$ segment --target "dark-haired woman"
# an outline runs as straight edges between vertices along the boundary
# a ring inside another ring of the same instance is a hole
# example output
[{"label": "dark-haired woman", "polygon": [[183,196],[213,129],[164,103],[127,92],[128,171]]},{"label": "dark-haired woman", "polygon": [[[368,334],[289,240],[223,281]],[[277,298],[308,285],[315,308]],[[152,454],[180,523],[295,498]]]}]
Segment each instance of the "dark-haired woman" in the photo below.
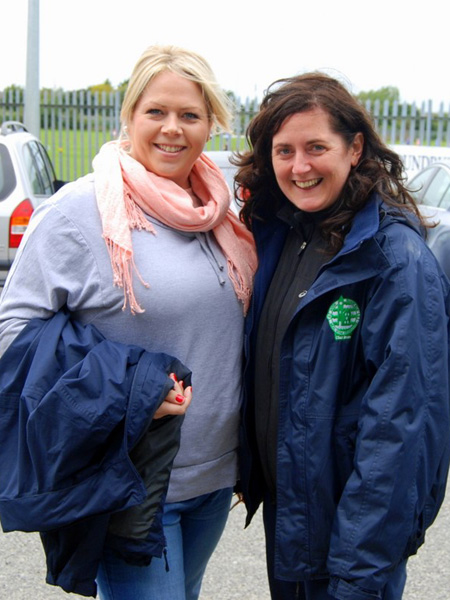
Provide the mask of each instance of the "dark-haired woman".
[{"label": "dark-haired woman", "polygon": [[248,523],[262,501],[266,537],[268,576],[273,599],[400,600],[406,580],[406,560],[423,543],[425,530],[433,521],[444,497],[449,458],[449,358],[448,345],[449,284],[423,240],[424,224],[403,182],[401,159],[382,143],[365,111],[340,82],[317,72],[277,82],[269,90],[247,133],[252,150],[237,157],[237,183],[247,193],[241,215],[255,236],[259,261],[251,310],[247,320],[247,392],[243,410],[241,468],[242,489],[248,512]]}]

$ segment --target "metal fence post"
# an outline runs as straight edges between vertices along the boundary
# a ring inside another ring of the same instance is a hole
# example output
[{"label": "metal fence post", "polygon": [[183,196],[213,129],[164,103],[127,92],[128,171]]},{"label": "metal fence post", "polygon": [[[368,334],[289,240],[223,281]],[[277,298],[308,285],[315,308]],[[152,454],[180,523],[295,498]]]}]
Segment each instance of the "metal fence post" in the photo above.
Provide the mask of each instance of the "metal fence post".
[{"label": "metal fence post", "polygon": [[[40,135],[54,163],[58,178],[67,181],[91,171],[93,158],[102,144],[119,136],[122,93],[117,90],[112,92],[65,92],[58,90],[46,91],[42,95],[40,119],[41,126]],[[371,116],[376,130],[387,143],[394,143],[424,144],[434,146],[450,146],[450,105],[446,110],[442,102],[438,111],[433,112],[431,100],[424,103],[419,110],[415,102],[411,104],[385,101],[381,104],[379,99],[365,101],[365,108]],[[215,136],[206,146],[211,150],[241,150],[247,148],[246,129],[259,107],[258,99],[247,99],[235,98],[233,124],[233,133],[223,133]],[[24,91],[13,87],[6,92],[0,92],[0,116],[2,121],[9,120],[23,121],[24,103]]]}]

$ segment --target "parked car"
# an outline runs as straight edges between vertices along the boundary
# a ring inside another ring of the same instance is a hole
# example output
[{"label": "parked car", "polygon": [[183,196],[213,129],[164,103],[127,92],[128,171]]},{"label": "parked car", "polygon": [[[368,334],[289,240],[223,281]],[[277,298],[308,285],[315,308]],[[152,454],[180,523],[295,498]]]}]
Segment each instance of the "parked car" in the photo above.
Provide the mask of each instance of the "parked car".
[{"label": "parked car", "polygon": [[37,206],[56,191],[64,183],[57,180],[53,166],[45,148],[37,138],[26,130],[23,124],[13,121],[7,121],[2,124],[0,130],[0,286],[3,284],[24,233],[28,225],[31,214]]},{"label": "parked car", "polygon": [[412,191],[418,203],[429,206],[438,207],[448,210],[450,207],[450,165],[436,162],[425,168],[420,171],[410,179],[408,186]]},{"label": "parked car", "polygon": [[236,169],[236,167],[230,163],[230,159],[232,156],[232,151],[206,151],[205,154],[214,161],[216,165],[220,167],[232,192],[233,190],[234,180],[234,176]]},{"label": "parked car", "polygon": [[220,167],[224,175],[233,197],[231,207],[237,215],[240,208],[236,203],[234,197],[234,177],[237,167],[230,163],[230,159],[233,153],[230,151],[208,151],[204,153],[214,161],[216,165]]},{"label": "parked car", "polygon": [[420,211],[431,222],[438,223],[435,227],[427,230],[427,243],[437,258],[446,275],[450,278],[450,165],[436,162],[418,172],[409,180],[408,185],[419,206]]}]

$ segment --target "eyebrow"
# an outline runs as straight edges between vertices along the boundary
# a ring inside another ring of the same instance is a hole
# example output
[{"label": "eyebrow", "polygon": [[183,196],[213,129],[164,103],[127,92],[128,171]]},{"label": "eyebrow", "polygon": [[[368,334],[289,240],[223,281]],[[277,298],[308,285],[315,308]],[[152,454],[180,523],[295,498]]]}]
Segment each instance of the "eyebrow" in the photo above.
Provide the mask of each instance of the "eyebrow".
[{"label": "eyebrow", "polygon": [[[325,144],[326,140],[319,138],[315,139],[309,140],[305,143],[307,144]],[[273,148],[290,146],[293,144],[290,142],[279,142],[272,146]]]},{"label": "eyebrow", "polygon": [[[167,108],[168,106],[169,105],[163,103],[156,100],[148,99],[142,104],[145,106],[150,105],[148,104],[155,105],[156,105],[163,108]],[[190,110],[194,110],[201,113],[203,112],[203,110],[200,106],[194,105],[188,105],[183,107],[182,108],[181,106],[179,110],[183,111]]]}]

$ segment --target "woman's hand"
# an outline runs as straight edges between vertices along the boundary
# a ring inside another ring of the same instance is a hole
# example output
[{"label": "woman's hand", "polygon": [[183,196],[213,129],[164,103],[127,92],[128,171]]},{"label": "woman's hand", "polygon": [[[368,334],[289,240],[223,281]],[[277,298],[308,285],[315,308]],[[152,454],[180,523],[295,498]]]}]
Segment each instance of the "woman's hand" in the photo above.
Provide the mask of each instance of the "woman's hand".
[{"label": "woman's hand", "polygon": [[174,382],[173,389],[168,394],[160,406],[155,413],[153,418],[157,419],[169,415],[184,415],[192,399],[192,388],[191,386],[184,389],[183,382],[178,380],[175,374],[171,373],[169,376]]}]

